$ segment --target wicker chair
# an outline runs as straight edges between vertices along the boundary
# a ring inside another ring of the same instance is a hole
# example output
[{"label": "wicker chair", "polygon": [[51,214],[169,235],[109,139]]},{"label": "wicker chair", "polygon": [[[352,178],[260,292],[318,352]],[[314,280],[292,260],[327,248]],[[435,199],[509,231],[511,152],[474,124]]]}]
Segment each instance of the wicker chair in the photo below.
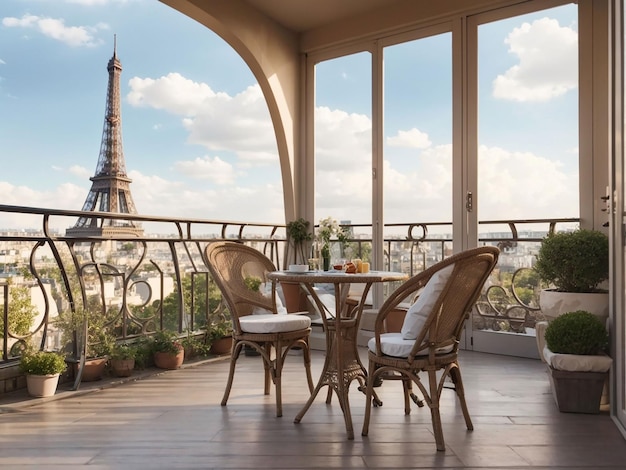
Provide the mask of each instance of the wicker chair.
[{"label": "wicker chair", "polygon": [[[497,263],[499,251],[496,247],[487,246],[467,250],[452,256],[406,281],[381,306],[375,322],[375,335],[368,343],[369,368],[366,395],[366,407],[362,435],[367,436],[372,405],[382,405],[372,390],[376,382],[380,383],[380,378],[396,378],[401,380],[404,388],[405,415],[410,413],[410,398],[412,394],[412,382],[417,385],[430,409],[437,450],[444,451],[445,447],[439,405],[444,383],[449,378],[458,397],[468,430],[472,430],[473,426],[466,404],[458,357],[459,339],[466,320],[481,291],[484,284]],[[385,333],[385,318],[400,304],[408,299],[415,299],[407,313],[400,333]],[[421,382],[419,375],[423,371],[428,375],[428,387]],[[437,371],[442,371],[437,379]]]},{"label": "wicker chair", "polygon": [[[276,390],[276,417],[282,416],[281,379],[283,364],[289,350],[295,347],[302,349],[309,390],[314,388],[310,369],[311,361],[308,341],[311,321],[308,315],[277,313],[277,298],[275,284],[266,280],[266,273],[277,270],[273,263],[264,255],[256,249],[234,242],[217,242],[208,244],[205,251],[207,265],[215,282],[220,289],[231,314],[233,325],[233,342],[228,380],[221,405],[226,406],[232,386],[237,359],[245,345],[249,346],[259,353],[262,358],[265,373],[264,390],[265,395],[270,395],[270,379],[274,383]],[[268,291],[258,286],[263,287],[272,287]]]}]

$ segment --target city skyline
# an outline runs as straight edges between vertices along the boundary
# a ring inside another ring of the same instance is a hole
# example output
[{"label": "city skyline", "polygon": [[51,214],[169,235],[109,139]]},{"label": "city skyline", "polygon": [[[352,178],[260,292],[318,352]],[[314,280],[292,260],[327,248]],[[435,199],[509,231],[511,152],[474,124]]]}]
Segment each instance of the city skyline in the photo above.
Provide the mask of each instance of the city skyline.
[{"label": "city skyline", "polygon": [[[105,108],[107,64],[113,50],[113,36],[117,36],[119,58],[122,64],[122,121],[126,164],[138,213],[148,215],[284,223],[282,186],[273,130],[262,93],[246,64],[223,40],[203,26],[159,2],[140,0],[68,0],[51,4],[37,0],[6,0],[0,12],[0,77],[0,144],[4,154],[16,157],[0,179],[0,200],[6,204],[79,211],[90,187],[89,178],[95,173]],[[485,52],[497,58],[480,70],[485,76],[482,107],[485,111],[482,153],[485,188],[497,197],[483,198],[485,215],[500,214],[502,218],[573,217],[578,215],[577,140],[560,128],[544,131],[545,121],[569,128],[576,119],[565,112],[576,105],[576,86],[564,72],[575,66],[575,7],[560,8],[487,26],[482,30],[489,38]],[[330,216],[363,224],[369,221],[368,202],[370,171],[367,164],[367,129],[372,123],[365,93],[370,78],[357,61],[341,60],[323,64],[317,106],[318,135],[335,143],[332,148],[319,154],[315,205],[320,217]],[[434,125],[442,111],[424,105],[416,119],[411,118],[412,104],[389,91],[387,98],[394,107],[386,126],[386,182],[394,191],[387,196],[389,217],[420,221],[450,220],[450,136],[444,127]],[[543,44],[543,54],[553,58],[554,68],[543,68],[531,52],[532,41]],[[417,89],[436,86],[427,75],[413,74]],[[23,219],[3,214],[0,226],[20,228]],[[503,112],[522,117],[516,123],[517,134],[506,128]],[[405,64],[389,60],[389,76],[400,72]],[[352,172],[338,161],[349,153]],[[339,142],[330,130],[339,127],[344,130]],[[436,61],[447,56],[443,55],[415,59]],[[350,173],[350,183],[337,188],[337,181],[345,181]]]}]

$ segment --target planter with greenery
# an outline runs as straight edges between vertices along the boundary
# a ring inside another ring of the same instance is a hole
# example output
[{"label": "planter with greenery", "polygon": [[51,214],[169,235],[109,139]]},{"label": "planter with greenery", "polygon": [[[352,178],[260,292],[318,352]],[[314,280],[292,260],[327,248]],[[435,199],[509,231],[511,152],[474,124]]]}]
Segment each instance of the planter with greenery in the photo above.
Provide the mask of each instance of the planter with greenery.
[{"label": "planter with greenery", "polygon": [[609,337],[604,324],[598,317],[589,312],[579,310],[561,315],[550,322],[545,331],[546,346],[543,353],[550,372],[550,379],[555,400],[560,412],[594,413],[599,412],[604,388],[612,362],[611,358],[607,355]]},{"label": "planter with greenery", "polygon": [[579,310],[589,311],[599,316],[603,322],[608,316],[608,292],[600,286],[609,277],[609,245],[607,235],[599,231],[581,229],[571,232],[561,232],[549,234],[542,242],[534,267],[540,279],[548,288],[540,292],[540,307],[547,320],[551,320],[564,313]]},{"label": "planter with greenery", "polygon": [[[62,333],[62,340],[65,350],[70,354],[69,361],[75,363],[75,374],[78,374],[80,367],[81,345],[84,345],[85,357],[84,368],[81,375],[81,381],[93,381],[101,379],[109,359],[109,355],[115,343],[115,338],[109,329],[105,313],[97,309],[77,309],[73,311],[69,310],[61,312],[54,320],[54,324]],[[85,322],[87,322],[87,335],[85,339],[81,339],[84,335]]]},{"label": "planter with greenery", "polygon": [[26,375],[28,393],[32,396],[37,397],[46,397],[55,395],[58,384],[60,374],[65,371],[67,367],[64,356],[54,352],[43,351],[33,352],[26,351],[21,357],[19,367],[20,371]]},{"label": "planter with greenery", "polygon": [[[308,264],[309,257],[306,256],[307,250],[307,243],[313,239],[313,235],[309,230],[310,223],[302,217],[288,223],[286,227],[288,246],[293,248],[293,256],[286,257],[286,265],[291,264]],[[285,301],[286,307],[288,312],[294,312],[301,311],[306,304],[306,295],[303,294],[299,283],[282,282],[280,285]]]},{"label": "planter with greenery", "polygon": [[116,377],[127,377],[133,374],[135,364],[135,358],[137,354],[137,349],[134,344],[128,343],[117,343],[112,348],[110,354],[110,364],[111,370]]},{"label": "planter with greenery", "polygon": [[309,230],[310,222],[302,218],[289,222],[286,226],[287,240],[290,247],[293,247],[293,264],[307,264],[309,258],[306,256],[307,248],[306,244],[313,239],[313,235]]},{"label": "planter with greenery", "polygon": [[208,334],[194,335],[189,329],[186,336],[180,340],[184,350],[184,356],[185,360],[200,356],[207,356],[209,353],[211,345],[208,339]]},{"label": "planter with greenery", "polygon": [[232,332],[233,332],[231,316],[223,312],[214,316],[207,329],[207,342],[211,345],[210,350],[210,354],[220,355],[230,353],[232,348]]},{"label": "planter with greenery", "polygon": [[184,360],[184,354],[185,352],[181,341],[175,333],[169,331],[161,330],[156,332],[152,338],[151,346],[153,354],[153,358],[155,366],[162,369],[176,369],[180,367]]}]

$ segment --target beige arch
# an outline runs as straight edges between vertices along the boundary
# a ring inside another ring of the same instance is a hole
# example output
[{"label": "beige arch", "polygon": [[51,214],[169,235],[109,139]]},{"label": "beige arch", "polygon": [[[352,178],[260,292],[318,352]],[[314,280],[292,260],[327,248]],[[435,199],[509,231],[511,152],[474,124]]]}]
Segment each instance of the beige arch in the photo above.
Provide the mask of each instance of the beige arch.
[{"label": "beige arch", "polygon": [[296,219],[298,212],[297,194],[293,189],[297,179],[295,164],[295,154],[299,146],[298,122],[300,113],[299,92],[301,67],[297,35],[266,18],[240,0],[231,0],[219,2],[205,2],[201,0],[159,0],[204,25],[225,40],[244,60],[256,78],[265,98],[273,125],[279,157],[283,187],[285,221]]}]

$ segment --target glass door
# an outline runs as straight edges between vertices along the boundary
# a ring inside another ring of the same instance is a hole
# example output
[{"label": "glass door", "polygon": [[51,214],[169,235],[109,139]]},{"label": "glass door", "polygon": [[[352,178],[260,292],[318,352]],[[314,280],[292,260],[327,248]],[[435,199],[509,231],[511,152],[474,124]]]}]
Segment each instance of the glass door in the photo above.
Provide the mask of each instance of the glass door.
[{"label": "glass door", "polygon": [[[501,250],[499,263],[488,284],[487,294],[480,300],[472,316],[470,348],[479,351],[538,358],[534,324],[542,318],[538,302],[540,286],[532,268],[535,254],[552,221],[579,218],[578,97],[578,58],[577,5],[568,4],[549,9],[528,13],[518,9],[508,9],[471,18],[468,22],[470,64],[469,95],[475,108],[476,120],[468,119],[470,134],[476,136],[475,147],[468,147],[471,175],[474,161],[476,184],[468,183],[468,201],[475,226],[471,230],[479,244],[497,245]],[[575,228],[577,224],[560,224],[559,229]]]}]

